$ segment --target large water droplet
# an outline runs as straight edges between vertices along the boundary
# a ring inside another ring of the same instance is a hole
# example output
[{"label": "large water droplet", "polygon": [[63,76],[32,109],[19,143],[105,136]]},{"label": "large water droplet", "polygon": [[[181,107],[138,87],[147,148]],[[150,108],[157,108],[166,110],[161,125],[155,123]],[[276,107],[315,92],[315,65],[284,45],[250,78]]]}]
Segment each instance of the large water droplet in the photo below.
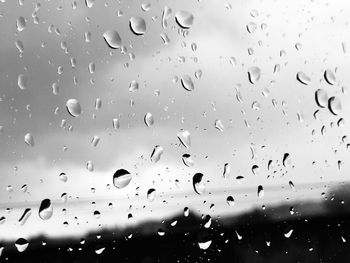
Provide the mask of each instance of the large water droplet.
[{"label": "large water droplet", "polygon": [[153,188],[152,188],[148,190],[147,193],[147,200],[151,202],[153,202],[155,200],[156,194],[156,190]]},{"label": "large water droplet", "polygon": [[28,77],[22,74],[19,74],[18,77],[18,82],[17,80],[18,87],[22,90],[23,90],[27,89]]},{"label": "large water droplet", "polygon": [[324,77],[328,84],[333,85],[336,83],[336,79],[335,75],[332,70],[328,69],[326,71],[325,69],[324,76]]},{"label": "large water droplet", "polygon": [[331,97],[330,99],[329,97],[328,104],[328,108],[332,114],[337,115],[341,112],[342,108],[341,102],[339,98],[337,97]]},{"label": "large water droplet", "polygon": [[113,176],[113,182],[114,186],[120,189],[121,189],[125,187],[129,184],[132,179],[132,175],[126,170],[124,169],[120,169],[116,171]]},{"label": "large water droplet", "polygon": [[326,91],[322,89],[318,89],[317,91],[316,89],[315,95],[315,99],[318,106],[322,108],[326,107],[328,104],[328,95]]},{"label": "large water droplet", "polygon": [[25,133],[24,139],[25,143],[29,146],[34,147],[34,138],[32,134],[31,133],[27,133],[26,135]]},{"label": "large water droplet", "polygon": [[191,146],[191,142],[190,133],[186,130],[180,130],[177,134],[177,136],[181,143],[184,147],[189,148]]},{"label": "large water droplet", "polygon": [[51,218],[53,214],[53,206],[50,199],[43,199],[41,203],[39,209],[39,217],[43,220],[47,220]]},{"label": "large water droplet", "polygon": [[74,99],[69,99],[66,103],[66,107],[69,114],[74,117],[78,117],[81,113],[82,111],[81,106],[78,100]]},{"label": "large water droplet", "polygon": [[260,78],[261,74],[261,71],[259,67],[253,66],[255,67],[250,67],[248,70],[248,78],[250,83],[254,84],[258,82]]},{"label": "large water droplet", "polygon": [[19,220],[18,220],[20,225],[24,225],[30,216],[31,214],[31,210],[30,208],[26,208]]},{"label": "large water droplet", "polygon": [[146,113],[144,117],[144,121],[147,127],[149,127],[153,125],[154,123],[154,119],[152,114],[148,112],[149,113]]},{"label": "large water droplet", "polygon": [[304,72],[300,71],[299,71],[296,76],[297,80],[301,83],[305,85],[307,85],[311,82],[311,78],[307,76]]},{"label": "large water droplet", "polygon": [[163,153],[163,151],[164,151],[162,146],[158,145],[156,145],[153,150],[150,157],[151,162],[155,163],[159,161]]},{"label": "large water droplet", "polygon": [[122,40],[118,32],[114,30],[107,30],[103,35],[104,38],[107,44],[110,48],[117,49],[121,47],[122,41]]},{"label": "large water droplet", "polygon": [[178,25],[183,28],[185,29],[189,29],[193,24],[194,20],[194,16],[190,13],[187,11],[180,11],[175,14],[175,19]]},{"label": "large water droplet", "polygon": [[141,17],[131,17],[129,21],[129,25],[132,32],[136,35],[141,35],[145,34],[146,30],[146,24],[145,20]]},{"label": "large water droplet", "polygon": [[194,84],[190,76],[188,75],[183,75],[181,79],[181,83],[184,89],[186,89],[188,91],[193,91],[194,89]]},{"label": "large water droplet", "polygon": [[26,26],[26,22],[24,17],[21,16],[17,18],[16,23],[17,30],[20,32],[24,30]]},{"label": "large water droplet", "polygon": [[203,194],[205,191],[205,183],[203,179],[203,174],[201,173],[196,173],[195,175],[194,173],[193,179],[192,179],[194,191],[198,194]]},{"label": "large water droplet", "polygon": [[29,243],[26,239],[22,238],[20,238],[16,240],[15,243],[16,249],[17,247],[18,252],[22,252],[26,250],[29,244]]}]

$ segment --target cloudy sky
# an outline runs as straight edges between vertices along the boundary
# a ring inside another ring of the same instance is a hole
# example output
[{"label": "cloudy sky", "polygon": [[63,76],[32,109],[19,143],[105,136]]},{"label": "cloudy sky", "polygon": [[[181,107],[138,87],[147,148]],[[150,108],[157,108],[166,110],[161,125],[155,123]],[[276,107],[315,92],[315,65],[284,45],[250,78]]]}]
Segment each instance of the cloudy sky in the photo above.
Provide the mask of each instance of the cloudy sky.
[{"label": "cloudy sky", "polygon": [[[350,113],[347,70],[349,63],[349,38],[348,14],[350,7],[346,0],[330,1],[216,1],[212,0],[170,1],[97,1],[89,8],[84,1],[8,1],[1,2],[0,119],[0,167],[1,171],[0,198],[0,217],[7,218],[0,226],[0,238],[13,239],[43,233],[54,235],[79,234],[99,226],[126,225],[127,213],[133,213],[135,223],[151,218],[165,218],[187,206],[200,213],[226,215],[264,204],[302,199],[321,199],[321,193],[334,183],[347,181],[349,171],[347,143],[348,126],[346,116]],[[131,184],[120,190],[113,185],[113,173],[122,167],[132,174]],[[315,93],[319,88],[342,104],[333,106],[337,116],[329,110],[327,100],[324,109],[315,102]],[[40,203],[45,198],[52,200],[54,213],[51,219],[44,221],[37,216]],[[102,36],[108,30],[116,30],[121,38],[123,48],[111,49]],[[133,17],[142,17],[147,25],[143,35],[136,35],[130,30],[129,21]],[[204,173],[205,192],[198,196],[193,190],[192,177],[196,172]],[[181,10],[194,17],[189,29],[182,29],[175,21]],[[71,116],[66,109],[68,99],[77,99],[83,111],[78,117]],[[190,132],[191,146],[185,149],[176,135],[182,129]],[[150,157],[156,144],[165,149],[158,163],[151,162]],[[25,208],[32,208],[32,214],[22,227],[18,221]],[[259,67],[259,77],[251,84],[247,74],[252,67]],[[187,91],[180,82],[189,75],[195,90]],[[181,156],[187,152],[195,162],[192,167],[185,166]],[[155,124],[147,128],[143,118],[149,111],[153,116]],[[161,26],[165,7],[171,8],[166,27]],[[147,190],[156,188],[156,199],[152,202],[147,201]],[[329,84],[324,77],[325,70],[329,70],[336,78]],[[297,80],[297,72],[303,72],[309,79],[304,84]],[[225,201],[228,195],[235,197],[235,208],[229,207]],[[31,147],[24,141],[27,132],[33,136],[34,143]],[[18,79],[21,74],[27,79],[25,87],[19,87]],[[264,197],[257,198],[258,185],[264,186]],[[130,83],[137,81],[139,90],[129,91]],[[225,163],[230,165],[230,174],[223,178]],[[90,142],[95,135],[100,138],[96,147]],[[92,213],[96,210],[101,212],[101,218],[95,219]],[[95,99],[102,100],[102,106],[96,110]],[[64,192],[69,197],[65,204],[60,198]],[[95,63],[95,72],[89,72],[89,63]],[[218,119],[224,127],[220,130],[214,126]],[[68,179],[65,183],[58,176],[64,172]],[[113,120],[119,119],[119,129],[114,129]],[[69,223],[68,230],[60,231],[65,221]],[[86,168],[88,160],[93,164],[93,172]],[[287,152],[290,157],[283,166],[282,160]],[[164,43],[161,34],[166,34],[170,42]],[[113,213],[108,207],[109,201],[114,204]],[[251,168],[255,165],[259,167],[254,175]],[[26,25],[17,27],[23,17]],[[289,187],[289,180],[295,185],[295,191]],[[60,87],[54,93],[52,85]],[[215,204],[215,209],[208,210],[211,204]],[[27,184],[27,192],[20,188]]]}]

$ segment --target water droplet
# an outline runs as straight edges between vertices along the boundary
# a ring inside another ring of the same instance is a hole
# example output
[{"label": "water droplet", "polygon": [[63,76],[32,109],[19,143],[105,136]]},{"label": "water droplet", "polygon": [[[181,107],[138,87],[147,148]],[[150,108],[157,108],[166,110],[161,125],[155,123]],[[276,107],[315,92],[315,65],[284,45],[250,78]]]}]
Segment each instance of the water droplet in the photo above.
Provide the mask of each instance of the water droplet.
[{"label": "water droplet", "polygon": [[253,174],[253,175],[257,176],[259,171],[259,166],[257,165],[253,165],[251,169]]},{"label": "water droplet", "polygon": [[252,34],[256,31],[257,27],[257,24],[255,22],[251,22],[245,27],[247,27],[247,31],[251,34]]},{"label": "water droplet", "polygon": [[47,220],[51,218],[53,214],[53,207],[50,199],[43,199],[41,203],[39,209],[39,217],[43,220]]},{"label": "water droplet", "polygon": [[230,170],[230,165],[229,163],[225,163],[224,166],[223,176],[224,178],[228,178],[230,174],[231,168]]},{"label": "water droplet", "polygon": [[156,194],[156,190],[153,188],[152,188],[148,190],[147,193],[147,200],[151,202],[153,202],[155,200]]},{"label": "water droplet", "polygon": [[170,17],[172,12],[172,9],[166,6],[165,6],[163,10],[162,17],[162,25],[163,29],[167,28],[167,21]]},{"label": "water droplet", "polygon": [[287,239],[288,238],[292,235],[293,229],[289,230],[288,232],[284,233],[284,235]]},{"label": "water droplet", "polygon": [[129,21],[129,25],[132,32],[136,35],[141,35],[145,34],[146,30],[146,23],[144,19],[140,17],[131,17]]},{"label": "water droplet", "polygon": [[95,103],[95,109],[97,110],[101,109],[102,105],[102,101],[101,98],[96,98]]},{"label": "water droplet", "polygon": [[98,144],[100,140],[99,136],[94,136],[91,141],[91,145],[94,147],[96,147]]},{"label": "water droplet", "polygon": [[95,171],[94,170],[94,165],[92,161],[90,160],[89,160],[86,165],[86,169],[91,172]]},{"label": "water droplet", "polygon": [[177,136],[181,143],[184,147],[189,148],[191,146],[191,142],[190,133],[186,130],[180,130],[177,134]]},{"label": "water droplet", "polygon": [[113,118],[112,123],[114,129],[119,129],[120,125],[119,123],[119,119],[117,118]]},{"label": "water droplet", "polygon": [[187,217],[189,216],[189,211],[190,211],[188,207],[185,207],[184,210],[184,216]]},{"label": "water droplet", "polygon": [[203,178],[203,174],[201,173],[196,173],[195,175],[194,173],[193,179],[192,179],[194,191],[199,195],[204,193],[205,191],[205,184]]},{"label": "water droplet", "polygon": [[222,132],[224,131],[224,127],[221,120],[215,120],[215,128]]},{"label": "water droplet", "polygon": [[34,147],[34,138],[32,134],[31,133],[27,133],[26,135],[25,133],[24,139],[25,143],[29,146]]},{"label": "water droplet", "polygon": [[326,107],[328,104],[328,95],[326,91],[322,89],[318,89],[317,91],[316,89],[315,95],[315,99],[318,106],[322,108]]},{"label": "water droplet", "polygon": [[31,210],[30,208],[26,208],[19,220],[18,220],[20,225],[24,225],[30,216],[31,214]]},{"label": "water droplet", "polygon": [[259,67],[253,66],[255,67],[250,67],[248,70],[248,78],[250,83],[254,84],[258,82],[260,78],[261,74],[261,71]]},{"label": "water droplet", "polygon": [[134,92],[138,90],[139,88],[139,83],[136,81],[134,80],[133,79],[129,85],[129,90],[130,92]]},{"label": "water droplet", "polygon": [[96,68],[95,63],[91,62],[90,62],[88,66],[89,73],[92,74],[94,73]]},{"label": "water droplet", "polygon": [[23,90],[27,89],[28,77],[22,74],[19,74],[18,77],[18,82],[17,80],[18,87],[22,90]]},{"label": "water droplet", "polygon": [[205,250],[209,248],[212,242],[211,240],[207,240],[209,241],[202,242],[198,242],[198,245],[200,249]]},{"label": "water droplet", "polygon": [[146,113],[144,117],[144,121],[147,127],[149,127],[153,125],[154,125],[154,119],[152,114],[148,112],[149,113]]},{"label": "water droplet", "polygon": [[29,246],[29,242],[25,239],[24,238],[20,238],[15,241],[15,245],[19,253],[20,252],[24,252],[27,248]]},{"label": "water droplet", "polygon": [[80,103],[75,99],[69,99],[66,103],[66,107],[69,114],[74,117],[78,117],[81,113],[82,111]]},{"label": "water droplet", "polygon": [[104,38],[106,42],[109,47],[115,49],[119,49],[121,47],[122,41],[122,40],[118,32],[114,30],[107,30],[103,35]]},{"label": "water droplet", "polygon": [[328,69],[326,71],[325,69],[324,76],[324,77],[328,84],[333,85],[336,83],[336,79],[335,75],[332,70]]},{"label": "water droplet", "polygon": [[188,91],[193,91],[194,89],[194,84],[190,76],[188,75],[183,75],[181,79],[181,83],[184,89]]},{"label": "water droplet", "polygon": [[301,83],[305,85],[307,85],[311,82],[311,78],[307,76],[304,72],[300,71],[299,71],[296,76],[297,80]]},{"label": "water droplet", "polygon": [[198,79],[200,79],[201,78],[203,73],[202,70],[197,70],[195,73],[195,77]]},{"label": "water droplet", "polygon": [[258,192],[257,193],[259,198],[262,198],[264,195],[264,190],[262,185],[259,185],[258,188]]},{"label": "water droplet", "polygon": [[68,178],[66,174],[62,172],[62,173],[59,174],[59,178],[61,181],[65,183],[66,181],[67,183]]},{"label": "water droplet", "polygon": [[155,163],[159,161],[164,151],[162,146],[158,145],[156,145],[153,150],[150,157],[151,162]]},{"label": "water droplet", "polygon": [[85,0],[85,3],[88,8],[90,8],[94,5],[95,1],[96,0]]},{"label": "water droplet", "polygon": [[95,253],[98,255],[102,254],[105,249],[105,247],[101,247],[103,248],[99,248],[95,249]]},{"label": "water droplet", "polygon": [[182,160],[184,164],[188,167],[190,167],[194,165],[194,160],[192,159],[190,154],[183,154],[182,156]]},{"label": "water droplet", "polygon": [[24,30],[26,26],[26,22],[24,17],[21,16],[17,18],[16,23],[17,30],[20,32]]},{"label": "water droplet", "polygon": [[205,228],[209,228],[211,224],[212,220],[211,216],[210,215],[206,215],[204,219],[205,220],[204,225]]},{"label": "water droplet", "polygon": [[194,16],[190,13],[187,11],[180,11],[175,14],[175,19],[178,25],[183,28],[185,29],[189,29],[193,24],[194,20]]},{"label": "water droplet", "polygon": [[125,187],[129,184],[132,179],[132,175],[126,170],[124,169],[120,169],[116,171],[113,176],[113,182],[114,186],[120,189],[121,189]]},{"label": "water droplet", "polygon": [[59,93],[59,89],[60,91],[59,86],[57,83],[53,83],[52,86],[52,91],[54,95],[58,95]]},{"label": "water droplet", "polygon": [[22,53],[24,52],[24,45],[22,41],[18,40],[15,42],[15,45],[19,52]]},{"label": "water droplet", "polygon": [[98,219],[101,217],[101,213],[99,211],[95,210],[94,213],[95,218]]},{"label": "water droplet", "polygon": [[289,181],[289,185],[292,190],[295,191],[295,187],[293,182],[291,181]]},{"label": "water droplet", "polygon": [[291,162],[291,158],[289,153],[285,153],[283,157],[283,158],[282,162],[283,166],[287,167],[290,166]]},{"label": "water droplet", "polygon": [[234,207],[234,198],[232,196],[228,196],[226,199],[227,204],[232,207],[233,205]]},{"label": "water droplet", "polygon": [[328,104],[328,108],[332,114],[337,115],[341,112],[342,108],[341,102],[339,98],[337,97],[331,97],[330,99],[329,97]]}]

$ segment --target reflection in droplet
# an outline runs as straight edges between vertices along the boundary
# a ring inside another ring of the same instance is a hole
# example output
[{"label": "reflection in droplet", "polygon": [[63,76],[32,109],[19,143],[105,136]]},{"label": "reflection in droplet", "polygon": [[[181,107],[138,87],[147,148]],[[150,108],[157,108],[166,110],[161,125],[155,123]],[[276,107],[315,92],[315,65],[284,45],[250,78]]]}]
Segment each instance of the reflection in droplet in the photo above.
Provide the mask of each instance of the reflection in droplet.
[{"label": "reflection in droplet", "polygon": [[107,30],[103,35],[104,38],[107,44],[110,48],[117,49],[121,47],[122,41],[122,40],[118,32],[114,30]]},{"label": "reflection in droplet", "polygon": [[194,191],[199,195],[204,193],[205,191],[205,184],[203,178],[203,174],[201,173],[197,173],[193,176],[192,180]]},{"label": "reflection in droplet", "polygon": [[296,77],[299,82],[305,85],[307,85],[311,82],[311,78],[304,73],[305,72],[300,71],[298,72]]},{"label": "reflection in droplet", "polygon": [[326,91],[322,89],[318,89],[317,91],[316,89],[315,95],[315,99],[318,106],[322,108],[326,107],[328,104],[328,95]]},{"label": "reflection in droplet", "polygon": [[116,171],[113,176],[113,182],[114,186],[120,189],[121,189],[125,187],[129,184],[132,179],[132,175],[126,170],[124,169],[120,169]]},{"label": "reflection in droplet", "polygon": [[325,69],[324,76],[324,77],[328,84],[333,85],[336,83],[336,79],[335,75],[332,70],[328,69],[326,71]]},{"label": "reflection in droplet", "polygon": [[23,90],[27,89],[28,77],[22,74],[19,74],[18,77],[18,82],[17,80],[18,87],[22,90]]},{"label": "reflection in droplet", "polygon": [[250,83],[254,84],[258,82],[260,78],[261,74],[261,71],[259,67],[253,66],[255,67],[250,67],[248,70],[248,78]]},{"label": "reflection in droplet", "polygon": [[144,121],[147,127],[149,127],[153,125],[154,123],[154,119],[152,114],[148,112],[149,113],[146,113],[144,117]]},{"label": "reflection in droplet", "polygon": [[337,97],[331,97],[330,99],[329,97],[328,104],[328,108],[332,114],[337,115],[341,112],[342,108],[341,102],[339,98]]},{"label": "reflection in droplet", "polygon": [[74,117],[78,117],[81,113],[82,111],[81,106],[78,100],[74,99],[69,99],[66,103],[66,107],[69,114]]},{"label": "reflection in droplet", "polygon": [[189,148],[191,146],[191,142],[190,133],[186,130],[180,130],[177,134],[177,136],[181,143],[184,147]]},{"label": "reflection in droplet", "polygon": [[34,147],[34,138],[32,134],[31,133],[27,133],[26,135],[25,133],[24,139],[25,143],[29,146]]},{"label": "reflection in droplet", "polygon": [[39,217],[43,220],[47,220],[51,218],[53,214],[53,206],[50,199],[43,199],[41,203],[39,209]]},{"label": "reflection in droplet", "polygon": [[29,244],[29,243],[26,239],[22,238],[20,238],[16,240],[15,243],[16,249],[17,247],[18,252],[22,252],[26,250]]},{"label": "reflection in droplet", "polygon": [[164,151],[162,146],[158,145],[156,145],[153,150],[150,157],[151,162],[155,163],[159,161]]},{"label": "reflection in droplet", "polygon": [[190,13],[187,11],[180,11],[175,14],[175,19],[178,25],[183,28],[185,29],[189,29],[193,24],[194,20],[194,16]]},{"label": "reflection in droplet", "polygon": [[194,89],[194,84],[190,76],[188,75],[183,75],[181,79],[181,83],[184,89],[188,91],[193,91]]},{"label": "reflection in droplet", "polygon": [[141,17],[131,17],[129,21],[129,25],[132,32],[136,35],[141,35],[145,34],[146,30],[146,24],[145,20]]},{"label": "reflection in droplet", "polygon": [[152,188],[148,190],[147,193],[147,200],[151,202],[153,202],[155,200],[156,194],[156,190],[153,188]]}]

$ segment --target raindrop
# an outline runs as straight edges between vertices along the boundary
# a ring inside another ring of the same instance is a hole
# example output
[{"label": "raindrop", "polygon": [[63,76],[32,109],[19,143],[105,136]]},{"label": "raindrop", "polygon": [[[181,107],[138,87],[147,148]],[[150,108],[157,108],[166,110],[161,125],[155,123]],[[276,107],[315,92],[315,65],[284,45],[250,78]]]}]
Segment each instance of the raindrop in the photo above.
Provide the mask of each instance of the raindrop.
[{"label": "raindrop", "polygon": [[119,129],[120,125],[119,123],[119,119],[117,118],[113,118],[112,123],[114,129]]},{"label": "raindrop", "polygon": [[180,130],[177,134],[177,136],[181,143],[184,147],[189,148],[191,146],[191,142],[190,133],[186,130]]},{"label": "raindrop", "polygon": [[52,91],[54,95],[58,95],[59,93],[59,85],[57,83],[53,83],[52,86]]},{"label": "raindrop", "polygon": [[96,98],[95,103],[95,109],[97,110],[101,109],[102,105],[102,100],[100,98]]},{"label": "raindrop", "polygon": [[146,113],[144,117],[144,121],[147,127],[149,127],[153,125],[154,125],[154,118],[152,114],[148,112],[149,113]]},{"label": "raindrop", "polygon": [[329,97],[328,104],[328,108],[332,114],[337,115],[341,112],[342,108],[341,102],[339,98],[337,97],[331,97],[330,99]]},{"label": "raindrop", "polygon": [[251,169],[253,174],[253,175],[257,176],[259,171],[259,166],[257,165],[253,165]]},{"label": "raindrop", "polygon": [[22,238],[20,238],[15,241],[15,245],[19,253],[20,252],[24,252],[27,248],[29,244],[29,243],[26,239]]},{"label": "raindrop", "polygon": [[205,221],[204,226],[205,228],[209,228],[211,224],[212,220],[211,216],[210,215],[206,215],[204,219]]},{"label": "raindrop", "polygon": [[250,67],[248,70],[248,78],[250,83],[254,84],[258,82],[260,78],[261,74],[261,71],[259,67],[257,67],[253,66],[255,67]]},{"label": "raindrop", "polygon": [[134,92],[138,90],[139,88],[139,83],[136,81],[134,80],[133,79],[129,85],[129,90],[130,92]]},{"label": "raindrop", "polygon": [[96,0],[85,0],[85,3],[88,8],[90,8],[94,5],[95,1]]},{"label": "raindrop", "polygon": [[148,190],[147,193],[147,200],[151,202],[153,202],[155,200],[156,194],[156,190],[153,188],[152,188]]},{"label": "raindrop", "polygon": [[212,242],[211,240],[207,240],[209,241],[202,242],[198,242],[198,245],[200,249],[205,250],[209,248]]},{"label": "raindrop", "polygon": [[291,158],[289,153],[285,153],[283,157],[282,163],[284,167],[286,167],[290,165],[291,163]]},{"label": "raindrop", "polygon": [[50,199],[43,199],[41,203],[39,209],[39,217],[43,220],[47,220],[51,218],[53,214],[53,207]]},{"label": "raindrop", "polygon": [[100,140],[101,139],[97,136],[94,136],[91,141],[91,145],[95,147],[97,146]]},{"label": "raindrop", "polygon": [[233,205],[234,207],[234,198],[232,196],[228,196],[226,199],[227,204],[232,207]]},{"label": "raindrop", "polygon": [[333,85],[336,83],[336,79],[335,75],[332,70],[328,69],[326,71],[325,69],[324,76],[324,77],[328,84]]},{"label": "raindrop", "polygon": [[31,214],[31,210],[30,208],[26,208],[19,220],[18,220],[20,225],[24,225],[30,216]]},{"label": "raindrop", "polygon": [[190,167],[194,165],[194,160],[192,159],[190,154],[183,154],[182,156],[182,160],[184,164],[188,167]]},{"label": "raindrop", "polygon": [[18,77],[18,82],[17,80],[18,87],[22,90],[23,90],[27,89],[28,77],[22,74],[19,74]]},{"label": "raindrop", "polygon": [[163,229],[159,228],[158,231],[158,235],[160,236],[164,236],[165,235],[165,231]]},{"label": "raindrop", "polygon": [[105,249],[105,247],[103,247],[101,248],[95,249],[95,253],[98,255],[102,254]]},{"label": "raindrop", "polygon": [[94,165],[92,161],[90,160],[89,160],[86,165],[86,169],[91,172],[94,171]]},{"label": "raindrop", "polygon": [[156,145],[153,150],[150,157],[151,162],[155,163],[159,161],[164,151],[162,146],[158,145]]},{"label": "raindrop", "polygon": [[230,164],[229,163],[225,163],[224,166],[223,176],[224,178],[228,178],[231,170],[230,168]]},{"label": "raindrop", "polygon": [[189,211],[190,211],[188,207],[185,207],[184,210],[184,216],[187,217],[189,216]]},{"label": "raindrop", "polygon": [[75,99],[69,99],[66,103],[66,107],[69,114],[74,117],[78,117],[81,113],[82,111],[80,103]]},{"label": "raindrop", "polygon": [[289,181],[289,187],[294,191],[295,191],[295,187],[293,182],[291,181]]},{"label": "raindrop", "polygon": [[199,195],[204,193],[205,191],[205,184],[203,178],[203,174],[201,173],[196,173],[195,175],[194,173],[193,179],[192,179],[194,191]]},{"label": "raindrop", "polygon": [[24,45],[22,41],[18,40],[15,42],[15,45],[19,52],[22,53],[24,52]]},{"label": "raindrop", "polygon": [[92,74],[95,72],[95,67],[96,69],[95,64],[96,63],[90,62],[88,66],[89,73]]},{"label": "raindrop", "polygon": [[150,10],[151,8],[151,4],[149,3],[145,3],[141,5],[141,9],[146,12]]},{"label": "raindrop", "polygon": [[198,79],[200,79],[201,78],[203,73],[202,70],[197,70],[195,73],[195,77]]},{"label": "raindrop", "polygon": [[172,9],[166,6],[165,6],[163,10],[162,17],[162,25],[163,29],[167,28],[167,21],[170,17],[172,12]]},{"label": "raindrop", "polygon": [[68,178],[66,174],[62,172],[61,174],[60,172],[59,178],[61,181],[65,183],[66,181],[67,183]]},{"label": "raindrop", "polygon": [[136,35],[141,35],[145,34],[146,30],[146,23],[144,19],[140,17],[131,17],[129,21],[129,25],[132,32]]},{"label": "raindrop", "polygon": [[107,30],[103,35],[104,38],[107,44],[110,48],[117,49],[121,47],[121,44],[122,40],[118,32],[114,30]]},{"label": "raindrop", "polygon": [[194,16],[190,13],[187,11],[180,11],[175,14],[175,19],[178,25],[183,28],[185,29],[189,29],[193,24],[194,20]]},{"label": "raindrop", "polygon": [[284,233],[284,235],[287,239],[288,238],[292,235],[293,229],[289,230],[288,232]]},{"label": "raindrop", "polygon": [[262,198],[264,195],[264,190],[262,185],[260,185],[259,184],[257,193],[259,198]]},{"label": "raindrop", "polygon": [[301,83],[305,85],[307,85],[311,82],[311,78],[307,76],[304,72],[300,71],[299,71],[296,76],[297,80]]},{"label": "raindrop", "polygon": [[26,26],[26,22],[24,17],[21,16],[17,18],[16,23],[17,30],[20,32],[24,30]]},{"label": "raindrop", "polygon": [[318,106],[322,108],[326,107],[328,104],[328,95],[326,91],[322,89],[318,89],[317,91],[316,89],[315,95],[315,99]]},{"label": "raindrop", "polygon": [[121,189],[127,186],[130,182],[132,178],[132,176],[127,170],[123,169],[120,169],[116,171],[113,176],[113,182],[114,186],[120,189]]},{"label": "raindrop", "polygon": [[24,139],[25,143],[29,146],[34,147],[34,138],[32,134],[31,133],[27,133],[26,135],[25,133]]},{"label": "raindrop", "polygon": [[256,23],[252,22],[251,22],[245,27],[247,27],[247,31],[251,34],[252,34],[256,31],[257,27]]},{"label": "raindrop", "polygon": [[194,84],[190,76],[188,75],[183,75],[181,79],[181,83],[184,89],[188,91],[193,91],[194,89]]},{"label": "raindrop", "polygon": [[224,131],[224,127],[221,120],[215,120],[215,128],[222,132]]},{"label": "raindrop", "polygon": [[98,219],[101,217],[101,213],[99,211],[95,210],[94,213],[95,218]]}]

